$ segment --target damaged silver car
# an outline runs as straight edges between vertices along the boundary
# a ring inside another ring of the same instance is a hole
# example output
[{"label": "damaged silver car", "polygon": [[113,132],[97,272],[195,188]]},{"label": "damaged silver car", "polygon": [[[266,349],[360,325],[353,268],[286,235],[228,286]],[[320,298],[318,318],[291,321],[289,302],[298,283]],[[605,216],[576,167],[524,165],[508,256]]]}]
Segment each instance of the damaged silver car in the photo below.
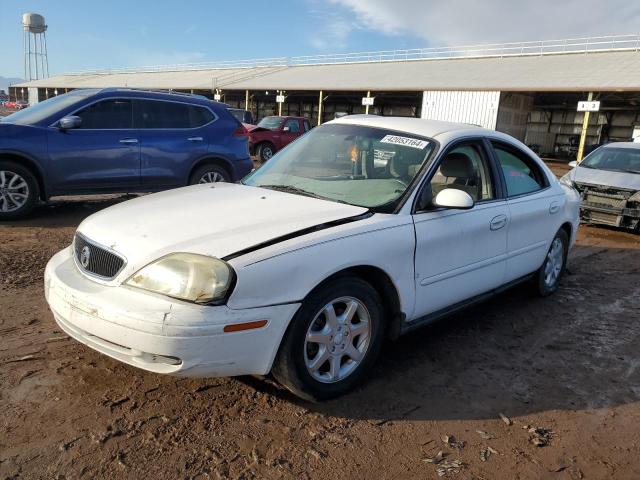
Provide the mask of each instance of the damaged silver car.
[{"label": "damaged silver car", "polygon": [[620,142],[605,145],[592,152],[581,163],[572,162],[568,165],[575,167],[560,179],[561,183],[573,187],[580,192],[582,199],[580,215],[582,223],[608,225],[632,230],[640,233],[640,143]]}]

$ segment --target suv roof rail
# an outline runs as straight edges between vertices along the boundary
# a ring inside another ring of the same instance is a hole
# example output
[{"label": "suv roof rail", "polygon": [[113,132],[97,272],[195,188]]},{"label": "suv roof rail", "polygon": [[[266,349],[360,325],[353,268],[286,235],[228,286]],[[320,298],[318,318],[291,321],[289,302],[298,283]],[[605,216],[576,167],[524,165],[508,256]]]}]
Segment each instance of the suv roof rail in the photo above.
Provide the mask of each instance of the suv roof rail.
[{"label": "suv roof rail", "polygon": [[158,93],[184,96],[212,101],[214,101],[203,95],[185,92],[180,92],[169,89],[148,89],[142,88],[120,87],[108,87],[101,90],[104,91],[136,91],[154,93]]}]

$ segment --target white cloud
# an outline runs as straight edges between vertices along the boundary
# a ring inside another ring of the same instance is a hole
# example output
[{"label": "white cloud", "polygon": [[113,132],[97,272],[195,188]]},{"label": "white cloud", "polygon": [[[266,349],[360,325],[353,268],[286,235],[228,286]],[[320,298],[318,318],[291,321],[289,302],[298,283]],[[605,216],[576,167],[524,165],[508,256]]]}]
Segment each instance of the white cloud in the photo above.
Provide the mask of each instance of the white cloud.
[{"label": "white cloud", "polygon": [[322,0],[307,0],[308,8],[308,12],[313,20],[310,30],[307,37],[307,42],[314,48],[323,52],[341,50],[347,47],[350,34],[358,27],[350,14],[345,15],[344,9],[331,5],[332,1],[328,4]]},{"label": "white cloud", "polygon": [[332,4],[345,7],[353,12],[362,27],[388,35],[410,35],[418,37],[434,45],[453,45],[457,44],[519,41],[627,33],[636,33],[640,19],[640,2],[632,0],[482,0],[329,0]]}]

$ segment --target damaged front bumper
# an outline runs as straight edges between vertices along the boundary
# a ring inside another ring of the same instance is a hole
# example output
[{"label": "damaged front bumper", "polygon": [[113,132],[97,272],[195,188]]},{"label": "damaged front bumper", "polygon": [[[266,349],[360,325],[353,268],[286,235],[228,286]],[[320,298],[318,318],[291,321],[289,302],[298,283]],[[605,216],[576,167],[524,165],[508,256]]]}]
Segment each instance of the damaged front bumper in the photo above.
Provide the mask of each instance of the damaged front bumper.
[{"label": "damaged front bumper", "polygon": [[629,201],[634,192],[610,188],[581,185],[578,184],[577,187],[581,194],[582,200],[580,211],[580,217],[582,223],[607,225],[622,228],[633,230],[637,230],[640,223],[640,203]]},{"label": "damaged front bumper", "polygon": [[[83,275],[75,266],[70,247],[53,256],[47,265],[45,272],[45,295],[57,323],[68,335],[94,349],[120,361],[152,372],[185,376],[210,377],[268,373],[288,323],[300,305],[292,304],[237,310],[224,306],[201,306],[124,286],[108,286],[97,283]],[[258,329],[226,332],[225,326],[268,320],[265,326]]]}]

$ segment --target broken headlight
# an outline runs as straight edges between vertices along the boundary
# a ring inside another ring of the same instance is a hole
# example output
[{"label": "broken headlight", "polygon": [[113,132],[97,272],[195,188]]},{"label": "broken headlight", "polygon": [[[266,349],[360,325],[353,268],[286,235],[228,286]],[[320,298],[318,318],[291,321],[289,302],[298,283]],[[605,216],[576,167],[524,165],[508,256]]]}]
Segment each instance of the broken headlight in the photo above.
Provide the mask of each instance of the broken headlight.
[{"label": "broken headlight", "polygon": [[559,179],[560,183],[571,188],[575,188],[574,182],[571,178],[571,173],[573,172],[569,172]]},{"label": "broken headlight", "polygon": [[125,284],[131,286],[175,298],[201,304],[205,304],[223,300],[233,283],[234,275],[232,268],[225,262],[216,258],[202,255],[187,253],[174,253],[161,258],[144,267],[126,280]]}]

